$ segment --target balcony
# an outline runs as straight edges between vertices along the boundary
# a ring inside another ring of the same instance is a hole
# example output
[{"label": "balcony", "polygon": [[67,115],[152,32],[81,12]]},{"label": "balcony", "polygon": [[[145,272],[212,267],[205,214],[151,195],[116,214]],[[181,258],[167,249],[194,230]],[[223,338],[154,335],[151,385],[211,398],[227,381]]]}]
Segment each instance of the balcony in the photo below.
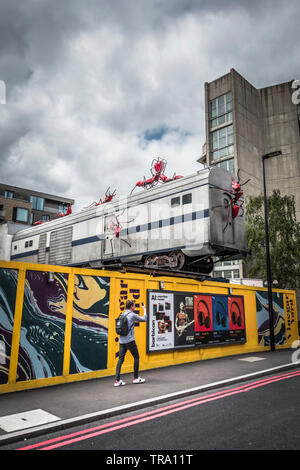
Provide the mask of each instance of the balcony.
[{"label": "balcony", "polygon": [[206,151],[207,149],[206,142],[205,142],[202,147],[202,153],[201,158],[200,156],[197,160],[198,162],[204,164],[202,165],[206,165],[207,159]]}]

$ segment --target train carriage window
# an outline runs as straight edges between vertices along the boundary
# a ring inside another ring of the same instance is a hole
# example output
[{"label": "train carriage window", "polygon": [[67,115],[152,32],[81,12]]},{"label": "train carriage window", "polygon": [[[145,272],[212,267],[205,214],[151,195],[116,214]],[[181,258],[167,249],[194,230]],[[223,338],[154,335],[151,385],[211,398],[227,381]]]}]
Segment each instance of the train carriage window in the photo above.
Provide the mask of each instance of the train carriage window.
[{"label": "train carriage window", "polygon": [[27,240],[25,243],[25,247],[26,249],[29,245],[29,242]]},{"label": "train carriage window", "polygon": [[33,240],[30,240],[29,243],[30,248],[33,244]]},{"label": "train carriage window", "polygon": [[192,203],[192,193],[189,193],[182,196],[182,203],[183,205]]},{"label": "train carriage window", "polygon": [[174,197],[176,198],[172,198],[171,201],[171,207],[175,207],[180,205],[180,197]]}]

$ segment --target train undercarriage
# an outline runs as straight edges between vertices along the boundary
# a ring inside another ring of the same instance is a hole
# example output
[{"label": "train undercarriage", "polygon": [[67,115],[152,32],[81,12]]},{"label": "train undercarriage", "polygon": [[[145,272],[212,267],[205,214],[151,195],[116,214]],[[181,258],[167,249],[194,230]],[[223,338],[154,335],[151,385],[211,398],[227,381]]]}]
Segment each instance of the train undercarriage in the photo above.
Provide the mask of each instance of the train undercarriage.
[{"label": "train undercarriage", "polygon": [[182,251],[175,251],[165,254],[160,254],[150,255],[144,258],[144,267],[149,268],[167,268],[173,270],[187,270],[191,272],[199,272],[203,274],[208,274],[212,271],[214,263],[212,257],[208,256],[199,258],[187,258]]}]

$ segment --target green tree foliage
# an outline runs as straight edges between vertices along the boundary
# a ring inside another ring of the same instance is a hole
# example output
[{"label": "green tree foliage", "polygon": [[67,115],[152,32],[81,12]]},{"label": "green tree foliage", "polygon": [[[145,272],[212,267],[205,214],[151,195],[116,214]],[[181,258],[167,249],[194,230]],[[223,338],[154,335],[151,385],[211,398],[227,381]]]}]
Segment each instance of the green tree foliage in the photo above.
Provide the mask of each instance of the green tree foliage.
[{"label": "green tree foliage", "polygon": [[[278,281],[278,288],[295,288],[300,286],[300,223],[296,221],[294,196],[281,196],[280,190],[274,190],[271,196],[268,197],[268,212],[270,255],[271,263],[272,279]],[[249,197],[246,207],[246,222],[247,246],[252,254],[245,259],[247,276],[267,279],[266,265],[265,229],[264,216],[264,208],[263,195],[257,195],[259,196]]]}]

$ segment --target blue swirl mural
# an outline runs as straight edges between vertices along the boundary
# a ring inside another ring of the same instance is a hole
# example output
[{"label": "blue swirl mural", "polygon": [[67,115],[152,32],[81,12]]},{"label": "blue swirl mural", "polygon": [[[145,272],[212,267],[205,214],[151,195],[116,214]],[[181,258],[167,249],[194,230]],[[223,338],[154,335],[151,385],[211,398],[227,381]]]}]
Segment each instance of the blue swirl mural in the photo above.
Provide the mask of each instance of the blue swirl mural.
[{"label": "blue swirl mural", "polygon": [[[48,272],[33,271],[26,271],[26,280],[24,294],[17,376],[17,381],[29,380],[60,376],[63,374],[64,348],[68,283],[68,275],[63,273],[54,273],[54,279],[49,281]],[[97,276],[85,276],[75,275],[73,302],[71,343],[70,358],[70,373],[87,372],[107,368],[108,327],[109,295],[109,278],[104,278]]]},{"label": "blue swirl mural", "polygon": [[75,275],[73,303],[72,331],[71,342],[70,373],[76,373],[93,371],[107,368],[108,329],[109,299],[110,285],[110,279],[98,276],[87,276]]},{"label": "blue swirl mural", "polygon": [[49,281],[47,272],[33,271],[27,271],[24,294],[22,318],[20,336],[20,344],[18,362],[17,381],[31,380],[57,376],[62,375],[63,368],[65,322],[67,299],[68,274],[55,273],[53,281]]}]

